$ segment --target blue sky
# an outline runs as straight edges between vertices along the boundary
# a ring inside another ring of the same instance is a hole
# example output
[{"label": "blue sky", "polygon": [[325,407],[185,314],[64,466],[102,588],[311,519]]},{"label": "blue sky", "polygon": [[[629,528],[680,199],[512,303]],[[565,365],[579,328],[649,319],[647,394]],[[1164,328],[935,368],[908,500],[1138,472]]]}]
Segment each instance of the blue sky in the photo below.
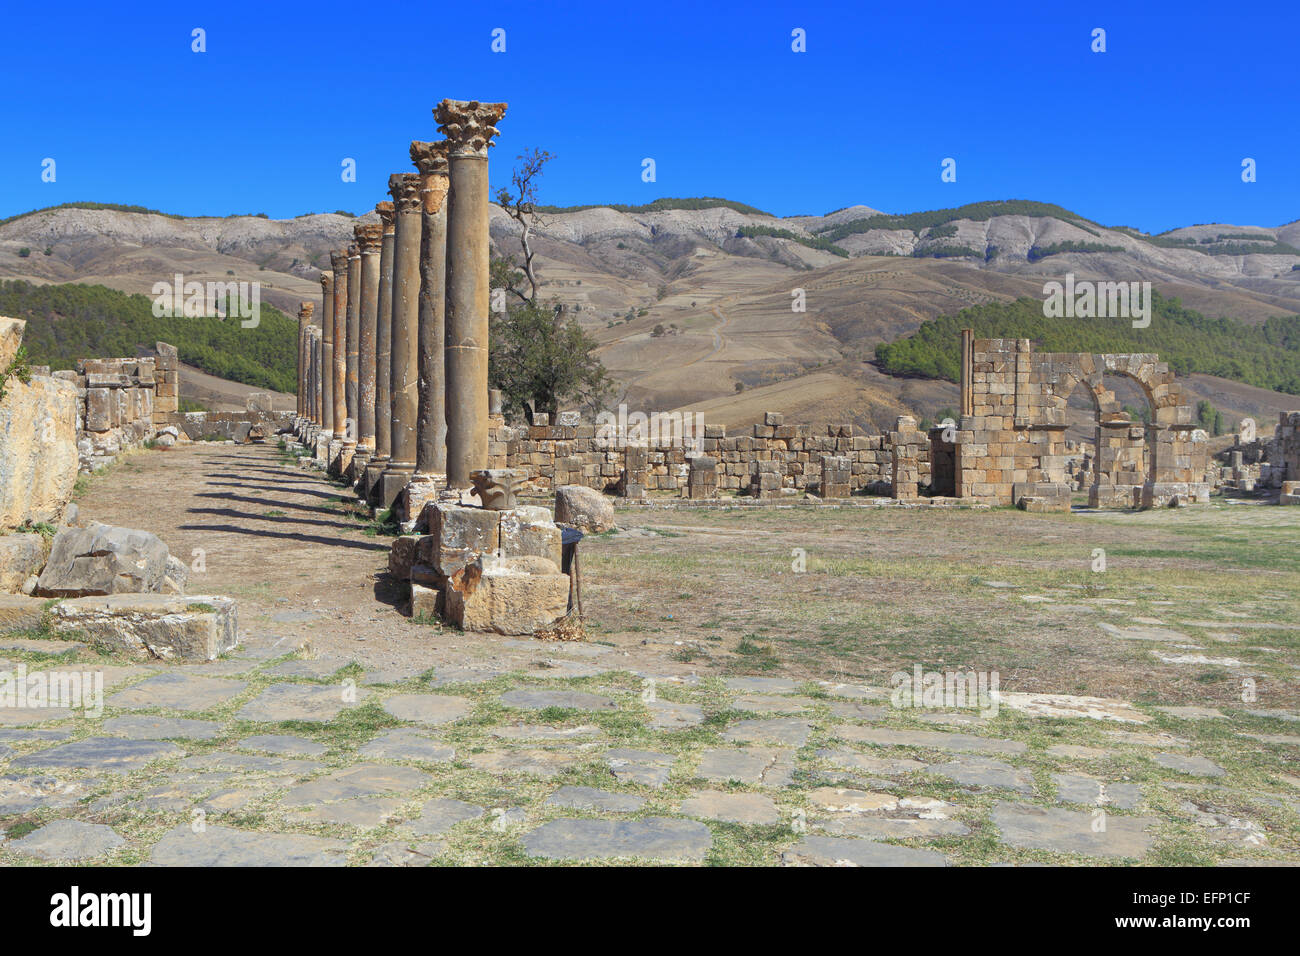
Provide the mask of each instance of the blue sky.
[{"label": "blue sky", "polygon": [[[0,101],[0,217],[73,199],[129,203],[190,215],[264,212],[277,219],[311,211],[363,210],[384,197],[388,173],[409,170],[408,140],[437,138],[430,108],[443,96],[510,102],[493,158],[493,186],[505,181],[516,153],[537,145],[557,155],[542,184],[541,201],[553,204],[648,202],[661,196],[723,195],[781,215],[821,213],[857,202],[899,213],[989,199],[1026,198],[1058,203],[1097,221],[1155,231],[1200,222],[1276,225],[1300,218],[1300,73],[1295,68],[1300,8],[1292,3],[1033,4],[627,3],[321,3],[10,4],[0,50],[5,95]],[[207,53],[191,53],[191,29],[206,29]],[[1107,53],[1091,53],[1091,31],[1107,30]],[[340,181],[344,157],[357,160],[357,183]],[[1240,181],[1245,156],[1257,160],[1257,183]],[[807,53],[791,52],[791,30],[806,30]],[[956,159],[957,182],[940,182],[940,163]],[[41,182],[41,162],[56,159],[57,182]],[[506,53],[491,52],[493,29],[506,30]],[[657,182],[641,181],[645,157],[656,161]]]}]

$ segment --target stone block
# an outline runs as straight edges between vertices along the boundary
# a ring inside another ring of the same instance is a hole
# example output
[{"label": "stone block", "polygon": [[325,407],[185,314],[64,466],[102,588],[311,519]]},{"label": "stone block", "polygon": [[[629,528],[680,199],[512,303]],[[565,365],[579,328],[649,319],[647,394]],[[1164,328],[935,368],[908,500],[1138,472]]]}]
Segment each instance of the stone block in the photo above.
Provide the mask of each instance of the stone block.
[{"label": "stone block", "polygon": [[506,558],[532,556],[548,559],[559,565],[562,555],[562,533],[545,508],[528,506],[500,512],[499,545],[499,554]]},{"label": "stone block", "polygon": [[467,568],[457,583],[444,591],[446,618],[464,631],[526,636],[553,623],[568,612],[569,578],[552,562],[537,557],[499,558],[486,555]]},{"label": "stone block", "polygon": [[45,542],[41,535],[33,533],[0,534],[0,592],[18,592],[31,574],[38,573],[45,562]]},{"label": "stone block", "polygon": [[572,526],[589,533],[600,533],[611,529],[614,525],[614,508],[612,502],[601,492],[579,485],[566,485],[556,489],[555,522]]},{"label": "stone block", "polygon": [[52,609],[52,628],[55,633],[69,637],[79,635],[100,646],[129,653],[139,658],[194,661],[212,660],[237,646],[236,604],[231,598],[214,596],[182,596],[151,594],[114,594],[104,597],[83,597],[62,601]]},{"label": "stone block", "polygon": [[415,563],[420,536],[412,535],[401,535],[394,540],[389,556],[388,566],[389,574],[394,578],[402,581],[409,580],[411,567]]},{"label": "stone block", "polygon": [[157,592],[166,576],[169,554],[165,543],[148,532],[93,523],[85,528],[62,527],[55,536],[50,556],[38,582],[36,594],[48,597],[74,597],[123,593]]},{"label": "stone block", "polygon": [[413,618],[424,620],[435,620],[441,616],[443,597],[441,590],[419,584],[411,583],[410,613]]},{"label": "stone block", "polygon": [[429,547],[427,561],[445,577],[450,577],[483,554],[494,554],[499,546],[500,512],[449,504],[438,503],[431,506],[430,535],[433,539]]}]

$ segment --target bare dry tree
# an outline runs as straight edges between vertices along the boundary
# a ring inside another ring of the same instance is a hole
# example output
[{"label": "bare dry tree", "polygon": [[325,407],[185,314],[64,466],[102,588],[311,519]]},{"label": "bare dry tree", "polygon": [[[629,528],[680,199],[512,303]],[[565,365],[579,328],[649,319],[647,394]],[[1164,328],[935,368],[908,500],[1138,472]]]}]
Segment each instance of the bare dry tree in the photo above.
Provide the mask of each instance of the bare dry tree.
[{"label": "bare dry tree", "polygon": [[515,167],[511,176],[511,186],[499,188],[496,200],[503,210],[521,225],[520,239],[523,255],[523,268],[530,290],[528,296],[511,286],[510,291],[530,305],[536,305],[538,294],[538,280],[534,264],[535,253],[531,242],[534,229],[544,224],[536,212],[537,181],[540,177],[546,164],[555,157],[547,151],[535,147],[517,156],[521,165]]}]

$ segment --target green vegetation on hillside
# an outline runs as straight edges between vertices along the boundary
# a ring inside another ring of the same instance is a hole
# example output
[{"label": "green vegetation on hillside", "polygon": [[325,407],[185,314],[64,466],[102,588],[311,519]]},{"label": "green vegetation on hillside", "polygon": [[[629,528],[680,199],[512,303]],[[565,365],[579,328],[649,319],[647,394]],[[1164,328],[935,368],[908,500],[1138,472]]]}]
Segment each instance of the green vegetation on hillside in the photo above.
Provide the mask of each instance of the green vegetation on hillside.
[{"label": "green vegetation on hillside", "polygon": [[960,329],[973,328],[977,338],[1029,338],[1037,351],[1110,353],[1155,352],[1178,374],[1204,373],[1290,394],[1300,394],[1300,315],[1273,317],[1260,326],[1249,326],[1229,318],[1209,318],[1153,291],[1152,317],[1149,329],[1133,329],[1129,318],[1045,318],[1041,299],[1022,298],[1013,302],[979,305],[923,323],[913,335],[876,346],[876,357],[884,370],[893,373],[959,381]]},{"label": "green vegetation on hillside", "polygon": [[1125,251],[1122,247],[1097,243],[1066,241],[1043,246],[1033,245],[1027,253],[1027,261],[1034,262],[1058,254],[1074,252],[1084,253],[1113,252],[1121,253]]},{"label": "green vegetation on hillside", "polygon": [[903,215],[876,215],[820,230],[819,234],[832,241],[838,241],[850,235],[877,230],[910,230],[919,237],[923,229],[932,229],[959,220],[986,221],[994,217],[1015,215],[1057,218],[1092,232],[1084,223],[1090,222],[1068,210],[1053,204],[1027,200],[1006,200],[973,203],[958,207],[919,212]]},{"label": "green vegetation on hillside", "polygon": [[849,252],[823,238],[811,238],[799,235],[789,230],[765,226],[741,226],[737,232],[737,237],[750,238],[764,236],[791,240],[808,247],[829,252],[841,257],[848,258]]},{"label": "green vegetation on hillside", "polygon": [[697,210],[722,207],[729,208],[745,214],[754,215],[771,216],[771,214],[750,205],[716,197],[700,197],[678,198],[664,197],[642,205],[612,204],[591,204],[562,207],[539,205],[535,207],[536,212],[543,214],[560,214],[600,208],[608,208],[625,213],[641,213],[660,212],[672,210]]},{"label": "green vegetation on hillside", "polygon": [[130,295],[98,285],[67,284],[38,286],[22,281],[0,281],[0,314],[27,321],[24,343],[30,363],[71,370],[79,358],[131,357],[163,340],[177,347],[181,361],[218,377],[264,389],[291,392],[296,388],[297,322],[264,302],[260,308],[260,325],[244,329],[237,318],[157,318],[152,313],[152,299],[143,295]]}]

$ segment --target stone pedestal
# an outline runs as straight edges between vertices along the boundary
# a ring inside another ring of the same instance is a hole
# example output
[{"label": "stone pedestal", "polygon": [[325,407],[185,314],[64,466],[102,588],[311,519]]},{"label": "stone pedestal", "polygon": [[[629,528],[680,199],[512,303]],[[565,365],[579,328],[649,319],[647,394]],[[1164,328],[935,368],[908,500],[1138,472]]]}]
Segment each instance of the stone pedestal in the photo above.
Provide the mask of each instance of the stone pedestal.
[{"label": "stone pedestal", "polygon": [[450,488],[467,487],[471,472],[486,467],[488,436],[489,233],[489,188],[487,150],[497,132],[495,125],[506,111],[506,104],[445,100],[433,110],[440,129],[449,142],[450,197],[447,218],[447,248],[446,349],[447,481]]}]

